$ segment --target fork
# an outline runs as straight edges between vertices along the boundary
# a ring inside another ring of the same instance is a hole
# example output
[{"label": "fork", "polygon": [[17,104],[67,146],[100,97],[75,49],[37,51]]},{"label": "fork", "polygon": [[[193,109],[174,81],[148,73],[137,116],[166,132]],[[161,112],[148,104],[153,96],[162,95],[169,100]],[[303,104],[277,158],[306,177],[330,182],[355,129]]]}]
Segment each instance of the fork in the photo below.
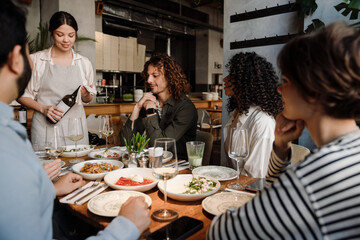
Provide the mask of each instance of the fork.
[{"label": "fork", "polygon": [[73,199],[86,190],[90,188],[91,188],[91,189],[96,187],[97,186],[98,186],[101,181],[100,177],[99,179],[98,179],[91,185],[82,189],[76,194],[70,197],[71,198],[64,199],[67,201],[71,200],[72,199]]}]

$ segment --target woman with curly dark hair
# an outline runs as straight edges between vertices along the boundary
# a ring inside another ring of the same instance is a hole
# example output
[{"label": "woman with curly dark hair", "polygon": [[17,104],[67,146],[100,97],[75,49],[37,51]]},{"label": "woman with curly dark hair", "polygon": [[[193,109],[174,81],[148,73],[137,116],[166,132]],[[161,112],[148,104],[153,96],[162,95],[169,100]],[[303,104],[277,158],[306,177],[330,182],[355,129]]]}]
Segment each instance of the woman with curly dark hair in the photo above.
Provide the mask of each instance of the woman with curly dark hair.
[{"label": "woman with curly dark hair", "polygon": [[191,100],[184,95],[190,92],[190,85],[180,66],[176,62],[174,58],[163,53],[157,53],[151,57],[151,59],[145,63],[142,75],[151,89],[151,93],[146,93],[135,106],[131,115],[122,129],[121,140],[122,142],[124,137],[129,140],[133,134],[138,132],[142,133],[146,130],[146,135],[150,138],[149,145],[152,146],[156,138],[165,137],[175,138],[177,143],[177,151],[179,159],[187,159],[186,146],[186,142],[195,140],[196,136],[197,120],[197,112],[195,107]]},{"label": "woman with curly dark hair", "polygon": [[[278,78],[271,63],[254,52],[240,52],[232,57],[226,66],[229,71],[229,75],[224,79],[225,85],[224,89],[226,95],[230,97],[227,105],[228,111],[232,113],[230,119],[224,128],[225,149],[227,154],[229,143],[229,138],[230,130],[234,128],[238,131],[244,128],[248,130],[249,146],[249,155],[244,164],[240,163],[247,174],[252,177],[264,178],[266,174],[269,159],[274,139],[275,119],[276,115],[282,111],[281,95],[277,92]],[[233,166],[234,162],[228,157],[228,165]],[[235,131],[233,136],[237,136]]]}]

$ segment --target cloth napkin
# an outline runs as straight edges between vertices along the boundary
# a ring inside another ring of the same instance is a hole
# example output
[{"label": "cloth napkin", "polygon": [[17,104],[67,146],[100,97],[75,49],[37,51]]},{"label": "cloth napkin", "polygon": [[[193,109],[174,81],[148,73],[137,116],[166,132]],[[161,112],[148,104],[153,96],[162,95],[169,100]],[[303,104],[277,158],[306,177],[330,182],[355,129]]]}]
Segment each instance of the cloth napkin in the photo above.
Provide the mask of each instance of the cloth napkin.
[{"label": "cloth napkin", "polygon": [[[81,205],[85,203],[94,197],[102,192],[107,188],[108,188],[107,184],[103,183],[101,183],[95,187],[91,185],[95,184],[94,183],[94,181],[92,181],[88,183],[81,188],[67,195],[60,200],[60,203],[73,204],[79,199],[91,192],[95,189],[101,186],[101,188],[94,192],[90,195],[85,198],[79,202],[75,203],[78,205]],[[83,189],[86,188],[88,188],[80,194],[78,195],[74,198],[70,200],[66,200],[69,198],[75,195]]]}]

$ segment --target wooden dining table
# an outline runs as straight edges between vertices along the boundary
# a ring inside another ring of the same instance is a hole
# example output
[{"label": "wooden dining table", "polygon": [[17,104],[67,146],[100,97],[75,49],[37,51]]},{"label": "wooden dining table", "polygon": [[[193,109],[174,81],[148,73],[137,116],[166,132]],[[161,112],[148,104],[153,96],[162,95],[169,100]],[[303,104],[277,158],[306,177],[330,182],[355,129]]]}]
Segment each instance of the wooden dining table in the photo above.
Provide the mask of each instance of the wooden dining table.
[{"label": "wooden dining table", "polygon": [[[179,216],[188,216],[203,221],[203,228],[188,238],[186,239],[206,239],[206,234],[209,227],[214,216],[206,211],[202,208],[202,200],[186,202],[184,201],[179,201],[168,198],[166,206],[178,212]],[[66,209],[83,221],[99,230],[103,229],[108,225],[109,225],[113,218],[109,217],[104,217],[94,214],[88,210],[87,206],[88,202],[81,205],[69,204],[64,204]],[[150,215],[156,210],[164,206],[164,196],[160,190],[156,187],[148,191],[143,192],[153,199],[150,209]],[[151,219],[151,223],[148,229],[142,233],[140,239],[145,239],[148,234],[153,232],[169,223],[170,222],[161,222]],[[239,181],[244,184],[250,184],[258,179],[240,175],[239,177]],[[226,181],[221,181],[221,186],[219,190],[226,188],[227,184],[237,180],[237,179]],[[179,172],[179,174],[192,174],[188,168]],[[66,164],[68,167],[70,158],[61,158]],[[91,158],[87,157],[80,157],[85,160],[89,160]],[[109,188],[105,190],[105,192],[113,190]],[[62,197],[58,197],[60,200]]]}]

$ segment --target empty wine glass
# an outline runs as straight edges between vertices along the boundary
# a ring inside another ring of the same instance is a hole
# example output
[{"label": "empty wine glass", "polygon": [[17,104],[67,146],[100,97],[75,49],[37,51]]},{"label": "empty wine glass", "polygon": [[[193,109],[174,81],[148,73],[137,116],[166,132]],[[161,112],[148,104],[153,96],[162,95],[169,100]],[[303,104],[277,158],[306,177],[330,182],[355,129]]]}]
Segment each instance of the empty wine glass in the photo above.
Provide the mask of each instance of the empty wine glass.
[{"label": "empty wine glass", "polygon": [[[239,180],[239,176],[244,167],[245,161],[249,154],[248,132],[247,129],[243,129],[231,128],[230,134],[229,137],[228,156],[232,159],[236,161],[237,165],[237,181],[229,184],[226,186],[229,188],[237,190],[241,190],[245,189],[245,185],[240,183]],[[240,163],[241,165],[241,172],[240,169]]]},{"label": "empty wine glass", "polygon": [[[153,174],[156,178],[163,180],[164,184],[164,207],[160,209],[153,212],[152,216],[155,220],[162,221],[169,221],[177,218],[178,214],[176,211],[168,209],[166,206],[167,200],[167,180],[174,178],[178,173],[177,155],[176,148],[176,143],[175,139],[171,138],[159,138],[155,140],[154,145],[154,149],[153,154],[149,155],[150,159],[149,161],[152,168]],[[175,164],[162,166],[162,156],[165,151],[173,153],[173,158],[171,161]]]},{"label": "empty wine glass", "polygon": [[54,158],[55,159],[59,157],[65,150],[66,147],[64,135],[62,126],[61,125],[58,125],[54,126],[48,126],[47,125],[46,130],[45,150],[50,159]]},{"label": "empty wine glass", "polygon": [[106,141],[106,147],[105,152],[108,148],[108,136],[110,136],[112,135],[114,131],[113,127],[112,116],[110,115],[103,115],[102,117],[101,115],[101,120],[100,122],[101,126],[100,128],[101,134],[105,135]]},{"label": "empty wine glass", "polygon": [[[72,141],[75,142],[75,157],[77,157],[77,153],[78,151],[77,146],[77,142],[84,138],[84,133],[82,123],[82,119],[80,118],[69,118],[68,121],[68,133],[67,138]],[[71,163],[77,163],[82,161],[84,160],[76,158],[69,161]]]}]

